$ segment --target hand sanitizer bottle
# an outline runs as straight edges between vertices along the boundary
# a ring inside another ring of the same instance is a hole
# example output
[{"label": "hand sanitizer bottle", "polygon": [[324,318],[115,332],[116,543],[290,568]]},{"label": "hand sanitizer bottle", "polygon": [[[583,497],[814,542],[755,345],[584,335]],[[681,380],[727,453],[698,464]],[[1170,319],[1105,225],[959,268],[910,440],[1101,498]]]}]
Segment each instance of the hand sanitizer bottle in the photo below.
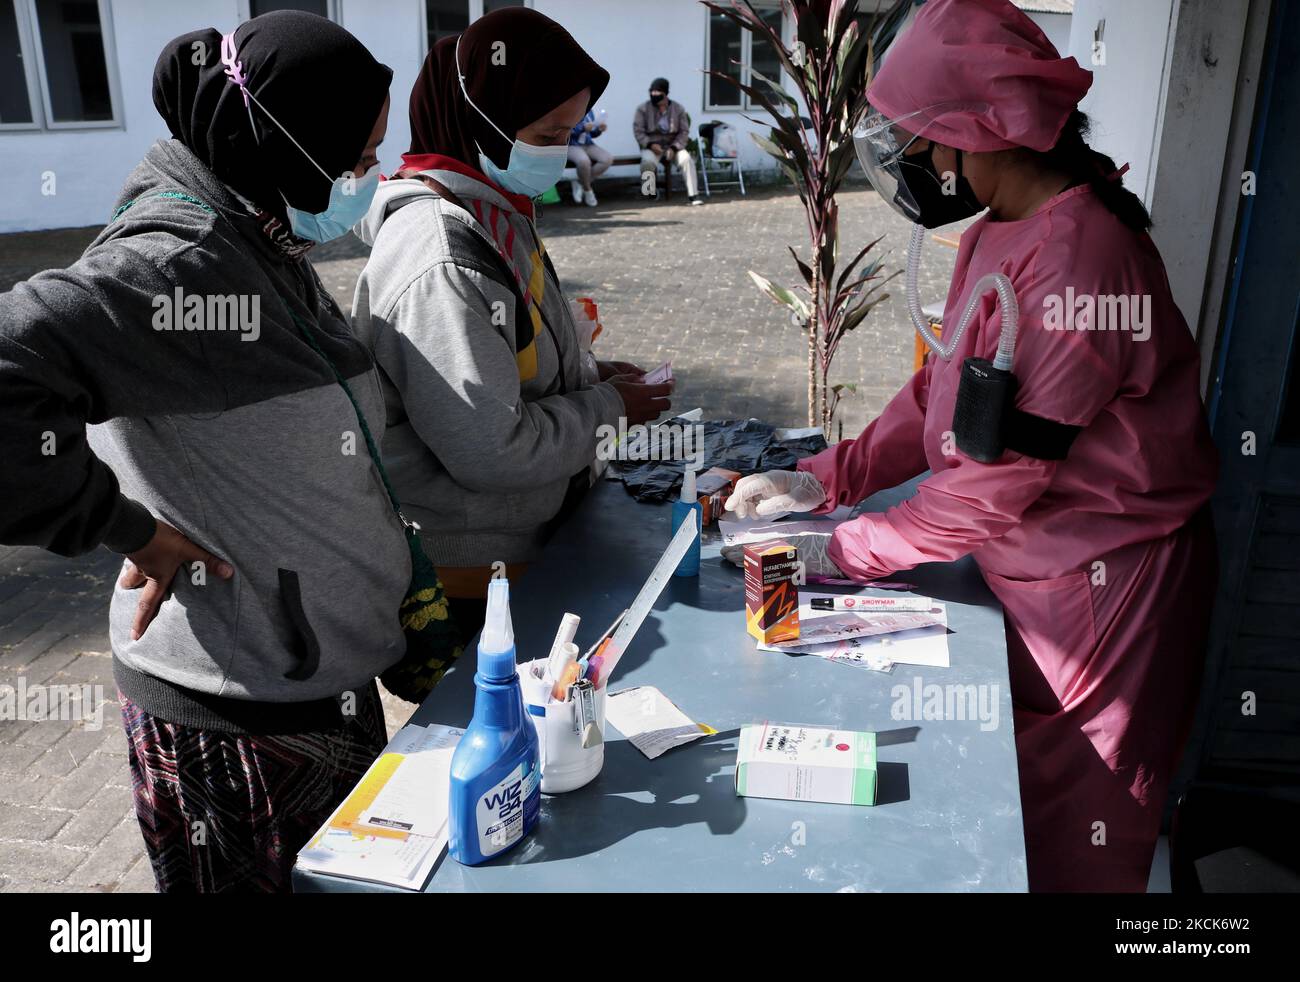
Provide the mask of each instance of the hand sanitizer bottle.
[{"label": "hand sanitizer bottle", "polygon": [[476,693],[473,717],[452,756],[449,816],[449,854],[463,865],[479,865],[519,844],[537,825],[540,807],[539,743],[535,725],[527,718],[517,672],[507,579],[501,578],[490,581],[485,623],[478,643],[478,670],[474,678]]},{"label": "hand sanitizer bottle", "polygon": [[691,469],[685,469],[680,499],[672,504],[672,533],[676,534],[679,527],[688,520],[695,523],[698,534],[674,571],[674,576],[698,576],[700,564],[700,539],[702,532],[702,508],[698,501],[697,492],[696,472]]}]

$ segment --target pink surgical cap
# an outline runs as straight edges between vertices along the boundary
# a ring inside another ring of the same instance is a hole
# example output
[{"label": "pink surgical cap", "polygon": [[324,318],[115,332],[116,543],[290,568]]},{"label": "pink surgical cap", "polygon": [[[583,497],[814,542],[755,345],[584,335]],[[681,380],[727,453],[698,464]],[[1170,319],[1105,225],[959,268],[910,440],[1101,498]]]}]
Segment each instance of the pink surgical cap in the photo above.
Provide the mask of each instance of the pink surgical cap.
[{"label": "pink surgical cap", "polygon": [[933,112],[901,124],[907,131],[971,153],[1023,147],[1045,152],[1054,146],[1068,117],[1091,86],[1092,73],[1082,68],[1073,57],[1063,58],[1037,25],[1008,0],[930,0],[921,7],[911,27],[904,30],[892,44],[868,91],[868,102],[894,122],[921,109]]}]

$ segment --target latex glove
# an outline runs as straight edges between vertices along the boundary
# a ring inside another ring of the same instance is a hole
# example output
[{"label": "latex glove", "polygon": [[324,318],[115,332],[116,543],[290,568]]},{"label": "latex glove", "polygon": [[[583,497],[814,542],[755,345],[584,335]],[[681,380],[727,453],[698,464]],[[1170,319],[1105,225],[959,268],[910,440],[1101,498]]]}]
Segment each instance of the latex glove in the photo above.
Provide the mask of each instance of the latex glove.
[{"label": "latex glove", "polygon": [[732,494],[725,503],[726,510],[736,513],[739,518],[766,517],[787,512],[810,512],[825,501],[826,493],[819,480],[809,472],[776,470],[747,476],[738,481]]},{"label": "latex glove", "polygon": [[[829,557],[827,550],[832,534],[828,532],[806,532],[785,536],[773,536],[760,542],[771,542],[784,541],[795,547],[798,552],[798,560],[802,563],[805,581],[815,578],[832,579],[850,579],[835,564]],[[725,560],[743,568],[744,560],[743,555],[744,545],[731,545],[722,547],[721,554]]]}]

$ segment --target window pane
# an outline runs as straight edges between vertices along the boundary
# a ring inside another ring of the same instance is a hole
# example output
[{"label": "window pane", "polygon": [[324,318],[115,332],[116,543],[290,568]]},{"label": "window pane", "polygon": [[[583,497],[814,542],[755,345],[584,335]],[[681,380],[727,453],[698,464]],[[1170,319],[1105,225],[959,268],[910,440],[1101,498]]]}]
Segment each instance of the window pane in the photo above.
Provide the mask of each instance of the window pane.
[{"label": "window pane", "polygon": [[0,123],[32,123],[32,115],[15,9],[11,0],[0,0]]},{"label": "window pane", "polygon": [[[736,63],[740,61],[742,48],[741,28],[723,15],[712,13],[710,17],[709,48],[709,68],[726,74],[740,80],[740,69]],[[740,93],[736,86],[726,80],[710,76],[708,80],[708,103],[712,106],[740,106]]]},{"label": "window pane", "polygon": [[[780,84],[780,64],[777,54],[770,41],[763,36],[754,35],[751,46],[751,66],[772,82]],[[782,28],[782,14],[780,10],[760,11],[761,18],[780,36]],[[756,79],[751,79],[751,83],[764,95],[769,95],[770,87]]]},{"label": "window pane", "polygon": [[520,7],[525,6],[524,0],[484,0],[483,4],[484,14],[500,9],[511,7]]},{"label": "window pane", "polygon": [[469,0],[426,0],[427,28],[427,41],[430,49],[441,38],[461,33],[469,26]]},{"label": "window pane", "polygon": [[104,41],[97,3],[93,0],[37,0],[36,7],[43,60],[50,98],[53,121],[61,122],[111,121],[112,111],[105,58]]},{"label": "window pane", "polygon": [[329,17],[328,0],[250,0],[250,15],[255,17],[270,12],[280,10],[295,10],[314,14],[324,17]]}]

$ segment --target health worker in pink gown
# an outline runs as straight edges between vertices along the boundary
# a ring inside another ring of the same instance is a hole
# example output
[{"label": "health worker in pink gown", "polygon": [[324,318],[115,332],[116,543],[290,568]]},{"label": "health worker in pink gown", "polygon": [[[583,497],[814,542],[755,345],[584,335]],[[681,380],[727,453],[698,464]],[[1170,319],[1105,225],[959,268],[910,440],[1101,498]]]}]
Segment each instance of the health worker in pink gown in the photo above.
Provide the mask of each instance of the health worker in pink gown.
[{"label": "health worker in pink gown", "polygon": [[810,574],[869,582],[921,564],[972,556],[1004,607],[1030,889],[1144,891],[1168,787],[1189,731],[1199,686],[1217,567],[1208,506],[1218,467],[1200,399],[1197,347],[1175,303],[1140,200],[1122,186],[1123,171],[1086,144],[1087,119],[1077,108],[1093,77],[1072,58],[1062,58],[1037,26],[1006,0],[931,0],[895,43],[867,92],[873,112],[856,132],[859,157],[877,189],[908,220],[932,228],[986,212],[963,233],[942,323],[950,339],[977,281],[990,272],[1007,276],[1020,305],[1012,403],[999,427],[1007,448],[988,463],[965,454],[954,438],[954,407],[965,359],[995,359],[1002,321],[997,291],[987,289],[950,357],[932,356],[862,434],[801,462],[797,471],[752,475],[742,480],[726,506],[744,517],[789,511],[824,512],[930,472],[910,501],[845,523],[829,536],[796,536]]}]

